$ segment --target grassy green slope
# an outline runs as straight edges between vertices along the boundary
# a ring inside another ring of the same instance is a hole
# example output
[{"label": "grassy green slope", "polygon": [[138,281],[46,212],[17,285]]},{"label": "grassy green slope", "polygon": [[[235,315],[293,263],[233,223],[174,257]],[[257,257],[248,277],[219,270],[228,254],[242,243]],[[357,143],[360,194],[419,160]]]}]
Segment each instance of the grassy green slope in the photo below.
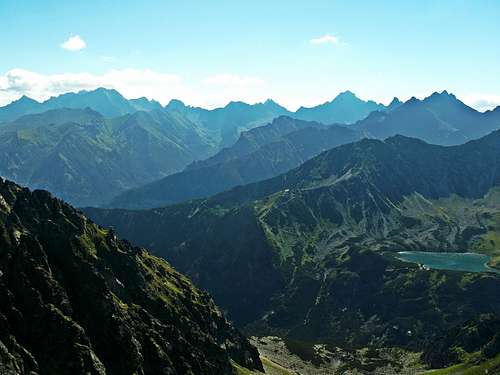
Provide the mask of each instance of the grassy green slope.
[{"label": "grassy green slope", "polygon": [[195,159],[209,156],[215,149],[215,145],[203,130],[178,114],[170,115],[161,111],[145,112],[138,112],[109,120],[98,113],[88,109],[60,109],[23,117],[0,127],[0,174],[33,188],[43,188],[78,206],[99,204],[108,200],[120,192],[155,180],[180,170]]},{"label": "grassy green slope", "polygon": [[257,352],[243,336],[230,325],[208,295],[194,287],[190,280],[176,271],[166,262],[149,254],[146,250],[132,247],[129,243],[118,240],[113,232],[98,227],[74,209],[44,191],[31,192],[12,183],[0,181],[0,373],[7,374],[31,373],[36,374],[185,374],[233,374],[230,359],[247,368],[261,368]]}]

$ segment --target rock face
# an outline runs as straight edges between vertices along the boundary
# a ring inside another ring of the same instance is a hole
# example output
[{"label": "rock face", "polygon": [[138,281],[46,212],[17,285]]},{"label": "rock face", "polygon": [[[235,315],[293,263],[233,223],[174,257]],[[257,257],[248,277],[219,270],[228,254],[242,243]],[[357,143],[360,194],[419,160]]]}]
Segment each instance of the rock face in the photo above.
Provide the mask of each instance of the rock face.
[{"label": "rock face", "polygon": [[395,253],[406,250],[463,252],[467,250],[492,256],[492,266],[500,262],[500,194],[500,130],[481,139],[459,146],[448,147],[431,145],[419,140],[398,136],[383,141],[366,139],[327,151],[286,173],[271,179],[235,188],[210,198],[152,210],[85,210],[90,216],[103,225],[113,225],[119,233],[135,243],[149,246],[154,253],[164,257],[212,293],[217,303],[226,308],[233,319],[252,333],[274,334],[308,342],[321,342],[343,347],[402,346],[419,352],[435,339],[481,314],[500,314],[500,276],[493,274],[427,270],[398,260]]},{"label": "rock face", "polygon": [[207,294],[195,288],[187,278],[177,272],[166,262],[150,255],[146,250],[132,247],[129,243],[117,239],[113,231],[100,228],[71,207],[44,191],[30,191],[13,183],[0,180],[0,374],[233,374],[231,360],[250,369],[262,369],[256,349],[236,330],[227,321]]}]

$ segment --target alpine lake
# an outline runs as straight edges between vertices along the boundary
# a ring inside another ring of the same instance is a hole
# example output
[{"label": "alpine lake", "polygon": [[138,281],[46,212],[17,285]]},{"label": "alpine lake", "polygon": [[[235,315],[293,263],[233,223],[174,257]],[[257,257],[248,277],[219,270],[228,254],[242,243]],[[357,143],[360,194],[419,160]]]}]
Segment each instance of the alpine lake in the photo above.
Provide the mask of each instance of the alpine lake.
[{"label": "alpine lake", "polygon": [[397,253],[397,258],[403,261],[418,264],[425,268],[432,269],[481,273],[479,272],[488,272],[500,274],[500,271],[487,265],[490,259],[488,255],[473,253],[429,252],[419,251],[405,251]]}]

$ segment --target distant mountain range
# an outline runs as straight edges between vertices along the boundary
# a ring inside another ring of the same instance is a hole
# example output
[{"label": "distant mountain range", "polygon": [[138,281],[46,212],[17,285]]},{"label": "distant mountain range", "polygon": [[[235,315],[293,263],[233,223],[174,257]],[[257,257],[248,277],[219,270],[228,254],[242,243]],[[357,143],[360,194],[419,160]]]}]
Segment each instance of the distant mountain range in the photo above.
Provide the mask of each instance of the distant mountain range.
[{"label": "distant mountain range", "polygon": [[143,98],[128,100],[115,90],[111,89],[98,88],[92,91],[81,91],[77,93],[69,93],[51,98],[43,102],[39,102],[24,96],[8,105],[0,108],[0,121],[12,121],[23,115],[41,113],[49,110],[65,108],[70,108],[83,109],[88,107],[100,113],[106,117],[115,117],[139,111],[147,111],[160,109],[163,107],[157,102]]},{"label": "distant mountain range", "polygon": [[314,121],[326,124],[346,124],[353,123],[364,118],[373,111],[385,111],[397,108],[401,103],[396,97],[388,107],[373,101],[364,101],[355,96],[351,91],[341,92],[333,101],[309,108],[301,107],[295,112],[290,111],[271,100],[252,105],[241,102],[232,102],[223,108],[208,110],[201,108],[186,106],[178,100],[171,101],[165,108],[169,111],[177,111],[186,115],[189,119],[210,129],[217,129],[220,133],[222,146],[231,146],[236,140],[241,132],[270,122],[275,118],[283,115],[307,121]]},{"label": "distant mountain range", "polygon": [[263,103],[259,103],[252,105],[242,102],[231,102],[224,107],[208,110],[203,108],[187,106],[179,100],[172,100],[165,108],[166,111],[182,114],[195,123],[205,128],[211,132],[219,142],[220,147],[224,147],[232,145],[238,138],[240,132],[251,129],[258,126],[264,125],[279,116],[289,114],[288,110],[269,99]]},{"label": "distant mountain range", "polygon": [[492,131],[500,128],[500,107],[493,111],[479,112],[461,102],[453,95],[445,91],[441,93],[435,93],[422,100],[413,98],[391,111],[375,111],[362,120],[353,125],[354,129],[364,132],[370,136],[381,139],[397,134],[418,138],[434,144],[451,145],[463,143],[469,140],[481,137]]},{"label": "distant mountain range", "polygon": [[[443,366],[460,361],[459,352],[480,352],[487,356],[495,355],[499,350],[485,351],[496,346],[495,332],[487,331],[477,340],[471,334],[486,316],[495,317],[500,313],[500,276],[493,273],[469,273],[431,270],[397,260],[397,252],[411,250],[457,252],[470,251],[489,255],[493,266],[500,266],[500,223],[500,130],[480,139],[458,146],[445,147],[402,136],[395,136],[386,140],[366,139],[334,148],[311,159],[289,172],[270,179],[232,189],[209,198],[150,210],[84,209],[91,218],[102,225],[113,226],[119,234],[165,258],[214,295],[215,299],[248,334],[277,334],[291,340],[352,348],[375,347],[403,347],[416,352],[424,351],[423,360],[432,365]],[[439,338],[440,348],[432,346]]]},{"label": "distant mountain range", "polygon": [[158,179],[181,170],[194,160],[207,157],[217,150],[215,143],[205,131],[183,117],[160,110],[145,112],[141,111],[110,119],[104,118],[100,113],[87,109],[59,109],[22,117],[12,122],[0,125],[0,175],[33,188],[49,190],[58,196],[75,205],[92,205],[105,202],[123,191]]},{"label": "distant mountain range", "polygon": [[434,144],[447,145],[459,144],[483,136],[500,127],[500,110],[481,113],[465,105],[453,95],[444,92],[434,94],[423,100],[412,99],[405,103],[394,102],[391,110],[376,111],[354,124],[344,126],[334,125],[330,126],[297,120],[287,117],[280,117],[270,124],[241,133],[239,140],[231,147],[222,150],[211,158],[193,163],[183,171],[125,193],[120,195],[107,204],[108,207],[135,208],[158,207],[186,200],[210,196],[238,185],[243,185],[276,176],[298,166],[310,158],[329,148],[358,140],[364,137],[382,139],[399,134],[418,138]]},{"label": "distant mountain range", "polygon": [[238,185],[243,185],[276,176],[297,166],[321,152],[336,146],[361,139],[361,133],[342,126],[335,125],[327,126],[317,123],[297,120],[284,116],[274,120],[271,124],[253,129],[242,133],[237,143],[229,148],[224,149],[213,157],[191,164],[183,171],[138,188],[122,193],[105,206],[111,207],[134,208],[146,208],[159,207],[187,200],[210,196]]},{"label": "distant mountain range", "polygon": [[[187,106],[175,99],[165,107],[146,99],[127,100],[114,90],[100,89],[55,97],[40,104],[25,97],[0,110],[0,174],[37,189],[46,189],[78,206],[108,204],[108,208],[81,208],[93,221],[44,190],[31,191],[0,178],[0,373],[185,374],[251,374],[269,364],[227,320],[208,296],[170,266],[141,247],[169,261],[215,299],[245,335],[272,336],[256,345],[268,345],[269,353],[280,345],[312,364],[338,359],[338,370],[367,374],[380,367],[396,373],[408,364],[416,368],[445,367],[466,361],[482,370],[498,369],[500,350],[500,109],[479,113],[445,91],[402,103],[396,99],[388,106],[361,100],[348,91],[320,106],[290,112],[271,100],[253,105],[237,102],[212,110]],[[439,252],[438,257],[467,257],[456,253],[471,252],[481,259],[480,269],[466,272],[401,260],[400,251]],[[119,241],[114,231],[130,241]]]},{"label": "distant mountain range", "polygon": [[[46,189],[75,205],[98,205],[106,202],[123,191],[141,186],[181,170],[194,161],[202,160],[214,154],[224,146],[232,146],[241,132],[267,123],[289,111],[270,100],[254,105],[238,102],[233,102],[222,108],[211,110],[185,106],[182,102],[173,100],[164,108],[157,102],[143,98],[128,100],[116,91],[100,88],[95,90],[64,94],[47,100],[41,103],[24,97],[0,109],[0,152],[0,175],[31,187]],[[281,167],[269,166],[269,171],[256,171],[249,176],[221,182],[221,186],[215,186],[194,196],[202,196],[242,183],[273,175],[297,164],[310,154],[291,155],[292,151],[288,150],[291,160],[284,159]],[[243,145],[244,136],[234,149],[241,154],[248,146]],[[287,131],[285,126],[271,139],[271,134],[262,135],[266,142]],[[215,162],[223,153],[201,164]],[[357,102],[363,102],[351,95],[350,100]],[[346,101],[338,99],[339,105]]]},{"label": "distant mountain range", "polygon": [[77,93],[71,93],[63,94],[57,97],[53,97],[41,103],[24,96],[8,105],[0,108],[0,122],[10,122],[24,115],[41,113],[49,110],[69,108],[74,109],[81,109],[90,108],[108,118],[116,117],[141,111],[149,111],[162,110],[180,116],[185,117],[190,121],[207,130],[214,140],[218,142],[220,147],[230,144],[236,140],[240,131],[264,124],[281,115],[288,113],[286,109],[269,100],[264,103],[252,105],[240,102],[231,102],[225,107],[212,110],[186,106],[178,100],[173,100],[164,108],[156,101],[143,98],[128,100],[115,90],[99,88],[92,91],[81,91]]},{"label": "distant mountain range", "polygon": [[301,108],[294,114],[270,100],[254,105],[238,102],[213,110],[187,106],[174,99],[163,109],[159,103],[142,98],[127,100],[116,91],[102,89],[65,94],[40,103],[24,97],[0,109],[0,119],[17,119],[0,124],[0,175],[31,187],[47,189],[76,206],[108,204],[113,207],[152,207],[208,196],[236,186],[266,179],[287,171],[327,149],[365,137],[382,139],[398,134],[419,138],[428,142],[445,145],[458,144],[480,137],[500,127],[500,109],[481,113],[469,107],[447,92],[436,93],[423,100],[412,99],[405,103],[395,99],[388,107],[369,101],[362,101],[350,92],[341,93],[331,102],[309,109]]},{"label": "distant mountain range", "polygon": [[[181,114],[193,122],[209,131],[214,139],[219,143],[219,147],[226,147],[232,145],[238,138],[240,132],[269,123],[275,118],[285,115],[305,120],[322,122],[326,124],[337,123],[350,123],[363,119],[371,112],[375,110],[390,110],[396,107],[400,102],[396,99],[387,107],[372,101],[364,101],[358,98],[352,92],[347,91],[340,94],[332,101],[312,108],[301,108],[296,112],[291,112],[274,101],[270,100],[252,105],[242,102],[231,102],[224,107],[208,110],[203,108],[188,106],[178,100],[172,100],[163,109],[167,111]],[[77,93],[69,93],[51,98],[41,103],[24,96],[8,105],[0,108],[0,122],[7,122],[12,121],[23,115],[39,113],[49,110],[65,108],[74,108],[83,109],[88,107],[100,113],[105,117],[115,117],[140,111],[161,110],[162,106],[156,101],[143,98],[127,100],[115,90],[99,88],[92,91],[81,91]]]},{"label": "distant mountain range", "polygon": [[354,93],[347,91],[340,94],[333,100],[311,108],[301,107],[293,114],[293,117],[311,121],[316,121],[328,124],[331,123],[341,123],[346,124],[353,123],[364,118],[373,111],[383,111],[392,110],[398,107],[402,103],[395,97],[388,107],[373,101],[363,101],[356,97]]}]

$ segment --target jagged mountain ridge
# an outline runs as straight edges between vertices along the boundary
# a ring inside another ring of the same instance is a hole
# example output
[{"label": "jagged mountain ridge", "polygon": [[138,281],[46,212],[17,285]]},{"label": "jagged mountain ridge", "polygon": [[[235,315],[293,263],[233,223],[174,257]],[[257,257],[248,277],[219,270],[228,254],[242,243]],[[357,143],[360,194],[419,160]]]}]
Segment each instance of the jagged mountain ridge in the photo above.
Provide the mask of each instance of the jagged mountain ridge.
[{"label": "jagged mountain ridge", "polygon": [[76,93],[71,92],[47,99],[46,101],[39,102],[24,96],[8,105],[0,108],[0,121],[8,122],[16,119],[24,115],[40,113],[50,110],[65,108],[82,109],[89,107],[107,117],[116,117],[142,110],[148,111],[162,109],[161,105],[156,101],[143,98],[128,100],[123,97],[119,92],[113,89],[99,88],[91,91],[83,90]]},{"label": "jagged mountain ridge", "polygon": [[287,109],[270,100],[252,105],[242,102],[230,102],[226,106],[210,110],[198,107],[187,106],[179,100],[174,100],[165,106],[165,110],[168,112],[180,113],[195,123],[207,129],[218,141],[221,148],[227,147],[233,144],[238,138],[241,132],[260,126],[272,121],[276,117],[289,114]]},{"label": "jagged mountain ridge", "polygon": [[[363,101],[350,92],[345,92],[338,95],[334,100],[312,108],[302,108],[294,113],[290,111],[269,99],[264,102],[251,105],[243,102],[230,102],[226,106],[210,110],[198,107],[186,106],[181,100],[171,100],[163,109],[167,112],[181,114],[193,122],[209,131],[219,144],[220,149],[231,145],[237,140],[241,132],[265,124],[282,115],[287,115],[309,121],[320,121],[327,124],[334,123],[348,123],[360,120],[373,110],[392,110],[399,102],[394,100],[388,107],[369,101]],[[74,108],[83,109],[88,107],[102,114],[106,117],[115,117],[140,111],[149,111],[162,109],[158,102],[144,98],[126,100],[117,90],[101,88],[89,91],[84,90],[76,93],[68,93],[53,97],[41,103],[25,96],[5,106],[0,108],[0,122],[10,122],[24,115],[44,112],[48,110],[67,108]]]},{"label": "jagged mountain ridge", "polygon": [[201,124],[211,129],[219,129],[221,136],[221,145],[227,147],[237,141],[239,134],[243,131],[251,129],[265,124],[280,116],[289,116],[300,120],[320,122],[324,124],[331,124],[335,123],[344,124],[353,123],[364,118],[371,112],[377,110],[381,111],[390,110],[397,107],[400,102],[396,98],[388,107],[371,101],[364,101],[358,98],[349,90],[336,96],[332,101],[310,108],[301,107],[295,112],[290,111],[271,100],[256,104],[252,106],[242,102],[231,102],[225,107],[212,110],[187,106],[179,100],[173,100],[165,107],[167,111],[177,111],[184,114],[193,121]]},{"label": "jagged mountain ridge", "polygon": [[186,167],[186,170],[200,169],[206,167],[211,166],[248,155],[256,151],[263,146],[276,141],[280,139],[284,136],[297,130],[311,127],[318,128],[326,128],[326,125],[316,122],[299,120],[286,116],[280,116],[264,126],[259,126],[241,133],[237,141],[229,147],[224,148],[213,156],[204,160],[196,161]]},{"label": "jagged mountain ridge", "polygon": [[188,279],[174,270],[164,261],[150,255],[146,250],[132,247],[129,243],[117,239],[113,232],[99,227],[64,202],[54,198],[46,191],[30,191],[11,182],[0,180],[0,370],[4,374],[123,374],[130,373],[153,374],[234,374],[232,360],[249,369],[263,369],[256,350],[228,323],[207,294],[195,288]]},{"label": "jagged mountain ridge", "polygon": [[[158,207],[190,199],[199,198],[220,192],[235,186],[266,179],[287,171],[328,148],[365,137],[382,139],[399,134],[416,137],[435,144],[447,145],[458,144],[480,137],[500,127],[500,117],[497,111],[480,113],[462,103],[453,95],[444,92],[434,94],[423,100],[412,99],[404,104],[395,99],[390,106],[391,110],[373,111],[367,118],[347,127],[352,134],[348,137],[341,136],[334,137],[334,131],[319,131],[310,130],[298,132],[293,137],[290,132],[301,127],[319,128],[325,125],[297,120],[287,117],[276,118],[273,123],[241,133],[239,140],[231,147],[222,150],[212,157],[189,165],[186,170],[177,174],[122,194],[109,203],[108,207],[141,208]],[[304,153],[304,143],[309,143],[308,152]],[[283,161],[277,168],[276,160]],[[332,128],[339,129],[338,124]]]},{"label": "jagged mountain ridge", "polygon": [[434,93],[430,96],[422,100],[413,98],[395,108],[391,111],[374,111],[364,119],[354,124],[353,128],[366,133],[372,137],[382,139],[398,134],[418,138],[430,143],[444,145],[455,145],[484,136],[490,132],[500,128],[500,112],[492,111],[481,113],[463,103],[447,91],[440,93]]},{"label": "jagged mountain ridge", "polygon": [[109,207],[138,208],[159,207],[188,200],[206,197],[234,187],[273,177],[290,170],[323,151],[337,145],[355,141],[361,138],[361,134],[348,128],[335,125],[325,126],[318,123],[296,120],[286,117],[280,117],[267,126],[256,128],[242,134],[238,142],[232,147],[224,150],[213,157],[203,161],[193,163],[183,171],[122,194],[113,199],[108,205]]},{"label": "jagged mountain ridge", "polygon": [[[15,129],[17,133],[11,132],[5,141],[6,157],[0,171],[4,176],[35,188],[46,188],[76,205],[95,205],[106,203],[122,192],[144,185],[145,194],[138,189],[114,199],[110,206],[141,207],[159,206],[214,194],[237,185],[262,180],[286,171],[328,147],[321,137],[314,145],[311,136],[307,136],[310,143],[308,152],[304,152],[302,139],[282,138],[293,129],[325,126],[318,123],[308,123],[297,120],[278,118],[277,123],[243,132],[236,143],[209,158],[189,165],[185,174],[177,175],[171,179],[149,183],[182,170],[188,163],[210,156],[220,147],[219,132],[237,128],[242,129],[239,124],[273,116],[284,108],[271,101],[252,106],[239,102],[211,111],[188,107],[175,100],[164,110],[141,111],[105,121],[115,125],[112,133],[91,135],[89,144],[86,134],[81,148],[94,156],[86,156],[75,161],[74,147],[67,142],[82,142],[81,138],[62,138],[61,151],[41,142],[33,142],[34,133],[42,141],[55,135],[48,127],[54,123],[61,127],[63,121],[85,124],[86,119],[70,110],[62,109],[22,118],[10,123],[1,124],[0,134]],[[500,126],[499,111],[478,112],[462,103],[453,95],[444,92],[434,94],[423,100],[412,99],[404,104],[395,99],[386,110],[373,112],[366,118],[348,128],[369,137],[382,138],[399,133],[420,138],[438,144],[458,144],[483,135]],[[80,97],[105,96],[128,102],[115,91],[100,89],[95,91],[58,97],[59,102],[70,103]],[[46,156],[40,155],[38,148],[52,149],[51,160],[60,166],[61,173],[55,173],[46,165],[40,165]],[[107,183],[111,188],[94,189],[89,183],[89,173],[103,186]],[[336,101],[359,100],[351,93],[343,93]],[[19,135],[23,131],[21,148],[8,149]],[[353,140],[349,137],[344,140],[332,140],[330,147]],[[266,145],[279,140],[276,150]],[[199,174],[187,171],[196,168],[200,170]],[[153,196],[145,200],[143,194]],[[310,135],[320,133],[309,130]],[[150,103],[140,99],[135,102]],[[184,187],[189,181],[189,189]],[[234,158],[231,163],[223,164]],[[125,163],[133,168],[124,167]],[[117,129],[123,125],[124,130]],[[212,165],[207,169],[200,169]]]},{"label": "jagged mountain ridge", "polygon": [[97,112],[87,109],[60,109],[22,117],[10,123],[0,125],[0,175],[33,188],[46,189],[75,205],[89,205],[105,202],[122,191],[156,180],[167,175],[181,170],[194,160],[211,155],[216,149],[216,145],[204,131],[181,116],[160,111],[138,112],[111,119],[107,119]]},{"label": "jagged mountain ridge", "polygon": [[328,124],[332,123],[349,124],[364,118],[370,113],[374,111],[383,111],[390,110],[398,105],[398,100],[396,99],[387,107],[382,104],[375,103],[374,101],[364,101],[356,97],[356,95],[350,91],[346,91],[341,93],[331,101],[317,106],[308,108],[302,106],[292,115],[296,118],[311,121],[316,121]]}]

